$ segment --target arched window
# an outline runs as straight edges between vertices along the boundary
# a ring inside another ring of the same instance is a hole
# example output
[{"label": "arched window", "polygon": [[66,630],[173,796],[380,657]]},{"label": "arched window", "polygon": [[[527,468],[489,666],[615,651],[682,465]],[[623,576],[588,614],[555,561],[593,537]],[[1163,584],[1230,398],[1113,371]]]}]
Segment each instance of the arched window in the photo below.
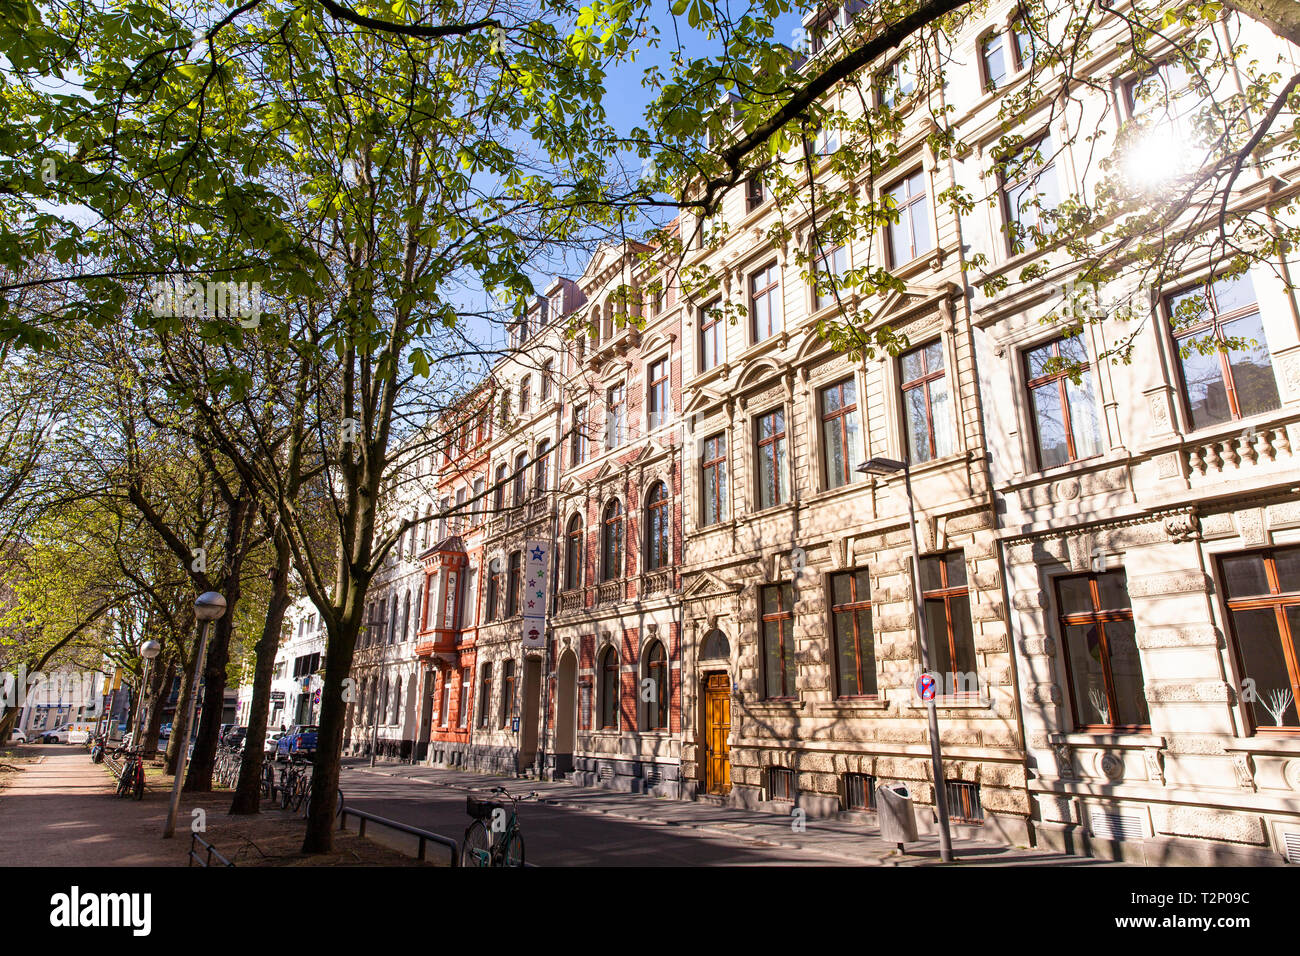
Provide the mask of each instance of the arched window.
[{"label": "arched window", "polygon": [[543,439],[538,444],[536,451],[537,460],[535,466],[536,470],[534,484],[535,492],[539,493],[549,489],[550,471],[549,472],[551,443],[549,439]]},{"label": "arched window", "polygon": [[485,620],[491,622],[496,620],[502,581],[501,563],[499,558],[493,558],[489,564],[489,568],[486,597]]},{"label": "arched window", "polygon": [[668,730],[668,718],[670,694],[668,676],[668,662],[663,644],[657,640],[652,642],[645,655],[645,663],[640,695],[643,703],[643,728],[649,730]]},{"label": "arched window", "polygon": [[721,630],[715,629],[707,633],[702,643],[700,654],[700,660],[730,660],[730,649],[728,640]]},{"label": "arched window", "polygon": [[583,526],[581,516],[575,513],[570,519],[567,526],[565,541],[565,573],[564,584],[566,591],[581,587],[582,581]]},{"label": "arched window", "polygon": [[398,619],[398,597],[396,593],[391,596],[389,618],[387,632],[387,643],[391,644],[395,642]]},{"label": "arched window", "polygon": [[398,679],[393,681],[392,708],[389,724],[399,724],[401,717],[401,681]]},{"label": "arched window", "polygon": [[410,594],[408,591],[403,598],[403,604],[401,630],[401,636],[400,640],[404,642],[410,638],[410,613],[411,609]]},{"label": "arched window", "polygon": [[615,498],[605,507],[602,531],[602,580],[606,581],[615,580],[621,577],[623,572],[623,512],[621,503]]},{"label": "arched window", "polygon": [[508,571],[506,595],[506,617],[513,617],[520,612],[520,600],[522,581],[522,551],[514,551],[508,557]]},{"label": "arched window", "polygon": [[619,666],[617,654],[613,646],[606,646],[600,658],[599,672],[600,678],[599,723],[600,729],[618,729]]},{"label": "arched window", "polygon": [[504,461],[497,466],[495,474],[496,480],[493,495],[493,506],[499,513],[504,507],[504,502],[505,488],[509,471],[509,467]]},{"label": "arched window", "polygon": [[670,562],[669,507],[668,493],[663,482],[657,482],[651,489],[646,502],[646,519],[645,562],[646,570],[654,570],[669,566]]},{"label": "arched window", "polygon": [[388,680],[385,676],[381,683],[377,701],[380,719],[376,722],[383,724],[389,723],[389,709],[391,705],[391,699],[389,695],[389,685]]},{"label": "arched window", "polygon": [[526,452],[520,451],[514,461],[514,472],[512,497],[514,506],[519,506],[524,503],[526,484],[526,469],[528,457]]},{"label": "arched window", "polygon": [[514,713],[515,691],[515,660],[508,660],[503,663],[502,680],[502,694],[499,713],[499,726],[504,729],[508,727]]}]

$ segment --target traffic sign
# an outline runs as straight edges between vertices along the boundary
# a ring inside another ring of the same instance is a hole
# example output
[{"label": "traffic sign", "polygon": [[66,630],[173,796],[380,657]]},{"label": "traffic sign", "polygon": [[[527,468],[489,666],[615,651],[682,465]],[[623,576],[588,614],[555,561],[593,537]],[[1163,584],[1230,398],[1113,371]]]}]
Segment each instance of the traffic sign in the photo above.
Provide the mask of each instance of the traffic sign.
[{"label": "traffic sign", "polygon": [[935,676],[925,672],[917,681],[916,688],[918,695],[925,701],[930,701],[935,698],[937,682]]}]

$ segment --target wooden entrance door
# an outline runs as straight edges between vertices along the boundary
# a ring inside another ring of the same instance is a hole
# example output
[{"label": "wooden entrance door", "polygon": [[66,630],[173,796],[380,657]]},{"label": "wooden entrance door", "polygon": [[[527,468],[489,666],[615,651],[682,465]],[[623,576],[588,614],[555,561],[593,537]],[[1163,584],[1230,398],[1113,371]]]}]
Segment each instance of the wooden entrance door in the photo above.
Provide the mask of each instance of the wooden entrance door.
[{"label": "wooden entrance door", "polygon": [[727,794],[731,788],[729,752],[729,737],[731,722],[731,701],[729,676],[723,673],[707,675],[705,691],[705,709],[706,789],[708,793]]}]

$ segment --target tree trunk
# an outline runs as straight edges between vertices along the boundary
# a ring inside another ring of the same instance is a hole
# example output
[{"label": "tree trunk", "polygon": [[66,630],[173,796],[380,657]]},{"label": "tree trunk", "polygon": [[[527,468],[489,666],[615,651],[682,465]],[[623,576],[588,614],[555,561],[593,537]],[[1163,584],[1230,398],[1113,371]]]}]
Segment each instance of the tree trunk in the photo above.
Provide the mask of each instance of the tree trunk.
[{"label": "tree trunk", "polygon": [[192,679],[193,669],[182,664],[180,678],[181,682],[176,707],[173,713],[172,730],[168,742],[166,754],[166,772],[172,775],[176,772],[181,743],[180,723],[183,716],[187,711],[190,695],[196,691]]},{"label": "tree trunk", "polygon": [[276,561],[273,588],[261,637],[256,647],[256,662],[247,733],[236,792],[229,813],[234,814],[255,814],[259,812],[264,756],[263,746],[267,729],[275,660],[285,613],[290,603],[288,590],[291,553],[287,539],[281,532],[275,533]]},{"label": "tree trunk", "polygon": [[156,752],[165,696],[169,693],[175,678],[176,669],[174,657],[169,655],[166,666],[162,667],[157,664],[151,668],[150,677],[149,698],[145,705],[147,709],[147,721],[145,725],[143,753],[150,754]]},{"label": "tree trunk", "polygon": [[1257,20],[1277,35],[1300,47],[1300,4],[1293,0],[1225,0],[1225,6],[1247,17]]},{"label": "tree trunk", "polygon": [[360,625],[360,607],[365,588],[354,582],[349,590],[349,606],[341,617],[337,631],[329,633],[316,754],[314,761],[312,793],[303,853],[326,853],[332,850],[343,733],[347,707],[344,697],[344,681],[349,675]]}]

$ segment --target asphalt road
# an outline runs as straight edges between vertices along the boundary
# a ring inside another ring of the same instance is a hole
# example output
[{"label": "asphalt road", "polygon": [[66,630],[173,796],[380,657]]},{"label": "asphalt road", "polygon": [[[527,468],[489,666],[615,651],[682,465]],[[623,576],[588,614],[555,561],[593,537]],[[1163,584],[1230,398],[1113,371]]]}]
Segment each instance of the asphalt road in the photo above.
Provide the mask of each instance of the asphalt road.
[{"label": "asphalt road", "polygon": [[[781,865],[844,866],[848,861],[807,850],[747,844],[681,827],[626,820],[570,808],[528,802],[520,804],[519,819],[525,842],[526,862],[542,866],[641,866]],[[348,805],[461,841],[470,820],[466,813],[466,792],[424,782],[374,774],[350,768],[343,770],[341,785]],[[409,852],[414,843],[413,839],[371,824],[366,837]],[[445,860],[450,851],[440,846],[429,846],[430,859]],[[354,830],[358,821],[350,819],[347,827]]]}]

